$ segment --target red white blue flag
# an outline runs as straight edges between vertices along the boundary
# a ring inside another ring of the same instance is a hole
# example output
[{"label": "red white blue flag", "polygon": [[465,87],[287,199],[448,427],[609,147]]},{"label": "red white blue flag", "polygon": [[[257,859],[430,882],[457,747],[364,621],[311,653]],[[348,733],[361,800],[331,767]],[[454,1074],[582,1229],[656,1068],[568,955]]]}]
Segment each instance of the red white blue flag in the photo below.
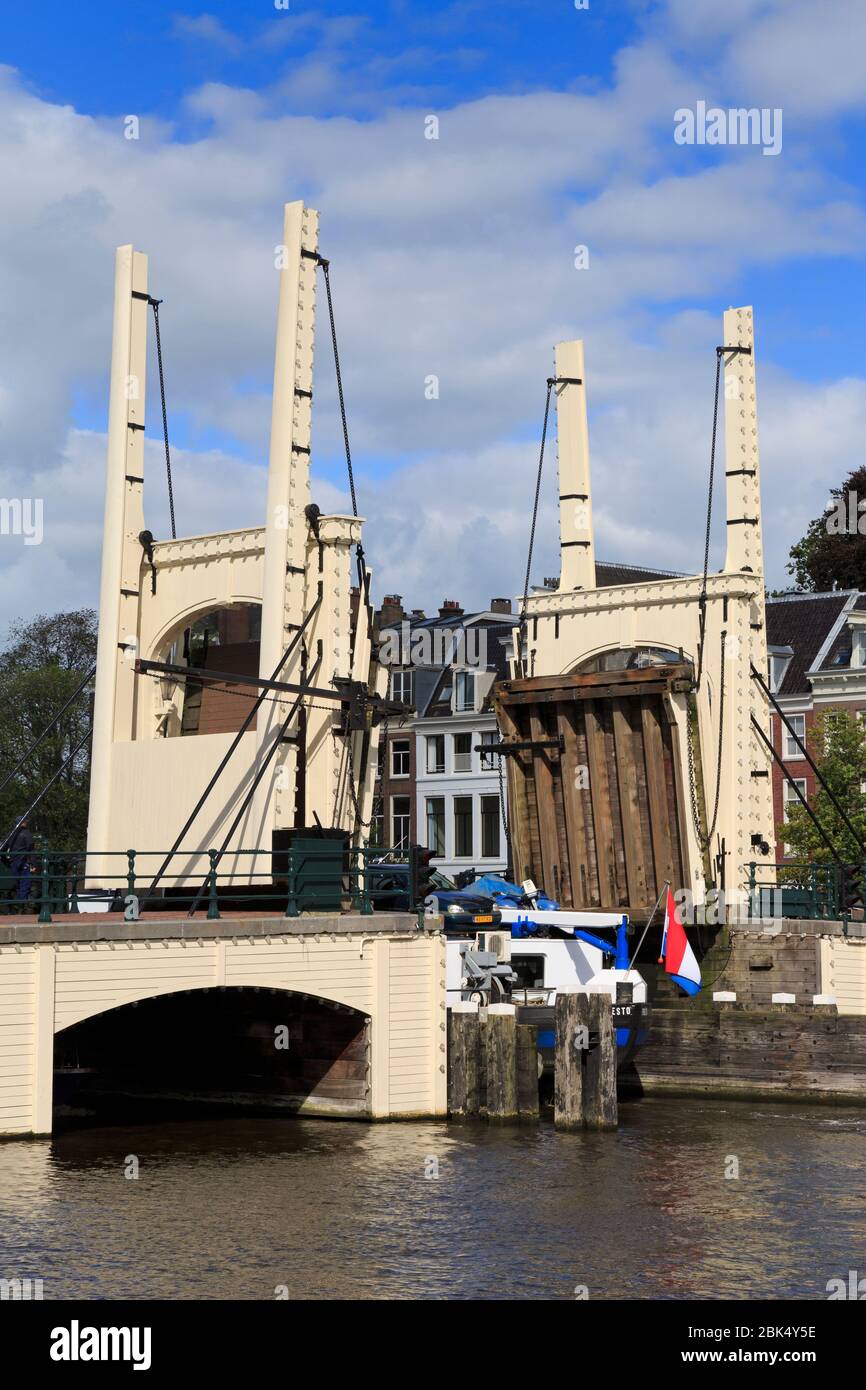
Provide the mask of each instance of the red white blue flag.
[{"label": "red white blue flag", "polygon": [[663,937],[659,964],[664,963],[666,971],[685,992],[691,995],[697,994],[701,988],[701,979],[700,968],[687,938],[685,930],[679,916],[671,888],[668,886]]}]

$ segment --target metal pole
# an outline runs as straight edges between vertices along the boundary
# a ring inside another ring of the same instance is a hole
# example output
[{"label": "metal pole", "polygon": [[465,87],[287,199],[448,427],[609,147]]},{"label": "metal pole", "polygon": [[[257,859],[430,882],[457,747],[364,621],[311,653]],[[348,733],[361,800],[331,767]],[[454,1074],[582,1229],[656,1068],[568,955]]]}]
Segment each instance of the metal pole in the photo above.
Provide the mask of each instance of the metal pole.
[{"label": "metal pole", "polygon": [[634,967],[634,963],[640,950],[650,926],[661,902],[666,893],[667,889],[670,888],[670,881],[665,881],[661,892],[654,906],[646,924],[644,930],[634,954],[628,966],[629,971]]}]

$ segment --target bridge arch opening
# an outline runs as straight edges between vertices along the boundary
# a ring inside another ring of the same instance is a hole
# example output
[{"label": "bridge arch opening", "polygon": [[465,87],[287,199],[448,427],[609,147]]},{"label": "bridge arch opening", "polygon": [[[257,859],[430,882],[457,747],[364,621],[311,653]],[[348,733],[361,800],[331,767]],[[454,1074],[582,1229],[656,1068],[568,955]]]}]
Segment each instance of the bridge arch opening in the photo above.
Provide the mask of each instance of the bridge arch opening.
[{"label": "bridge arch opening", "polygon": [[278,1115],[305,1114],[345,1118],[369,1115],[370,1018],[364,1013],[334,1001],[293,991],[263,987],[223,987],[162,994],[102,1012],[58,1032],[55,1037],[54,1122],[61,1127],[91,1122],[149,1122],[156,1118],[188,1118],[217,1112]]},{"label": "bridge arch opening", "polygon": [[[235,675],[258,676],[262,606],[258,603],[238,603],[228,606],[211,608],[186,618],[160,643],[155,659],[174,665],[183,665]],[[240,727],[257,692],[252,687],[226,682],[207,682],[191,678],[178,681],[163,676],[160,681],[162,696],[174,702],[164,717],[159,732],[167,737],[236,732]]]}]

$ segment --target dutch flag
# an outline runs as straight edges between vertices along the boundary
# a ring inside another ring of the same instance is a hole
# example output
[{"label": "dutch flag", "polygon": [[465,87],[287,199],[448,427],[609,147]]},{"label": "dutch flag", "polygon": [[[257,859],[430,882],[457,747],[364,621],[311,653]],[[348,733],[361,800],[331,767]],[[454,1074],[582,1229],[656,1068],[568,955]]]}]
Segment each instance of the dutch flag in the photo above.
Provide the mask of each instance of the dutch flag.
[{"label": "dutch flag", "polygon": [[668,886],[663,936],[659,964],[664,963],[666,972],[671,975],[675,983],[690,995],[697,994],[701,988],[701,979],[700,968],[687,938],[686,933],[678,914],[671,888]]}]

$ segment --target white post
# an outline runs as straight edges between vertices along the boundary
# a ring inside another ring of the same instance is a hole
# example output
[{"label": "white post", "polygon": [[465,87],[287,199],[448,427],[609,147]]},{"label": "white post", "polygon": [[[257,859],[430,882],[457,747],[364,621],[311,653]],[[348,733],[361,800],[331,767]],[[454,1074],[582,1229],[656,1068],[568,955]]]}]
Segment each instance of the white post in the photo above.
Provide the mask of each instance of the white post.
[{"label": "white post", "polygon": [[[266,515],[260,657],[260,675],[268,679],[304,616],[305,572],[308,526],[305,510],[310,501],[309,478],[318,230],[318,214],[298,202],[285,205],[283,239],[279,252],[280,279]],[[291,775],[277,780],[265,775],[254,823],[262,827],[262,843],[267,843],[269,827],[294,825],[296,779]],[[266,752],[294,697],[284,701],[265,702],[259,714],[257,732],[259,756]],[[281,673],[281,679],[297,683],[301,667],[300,643]],[[291,774],[294,758],[287,759],[287,771]]]},{"label": "white post", "polygon": [[88,850],[97,854],[87,862],[88,881],[94,882],[111,867],[98,856],[109,844],[111,753],[114,740],[131,740],[134,735],[135,697],[134,659],[137,653],[139,597],[143,557],[139,537],[144,525],[143,507],[145,384],[147,329],[147,257],[129,245],[118,248],[116,255],[115,287],[97,662],[93,723],[88,840]]},{"label": "white post", "polygon": [[557,431],[559,470],[561,564],[559,591],[594,588],[596,583],[593,535],[588,431],[583,342],[579,340],[558,344],[555,351]]}]

